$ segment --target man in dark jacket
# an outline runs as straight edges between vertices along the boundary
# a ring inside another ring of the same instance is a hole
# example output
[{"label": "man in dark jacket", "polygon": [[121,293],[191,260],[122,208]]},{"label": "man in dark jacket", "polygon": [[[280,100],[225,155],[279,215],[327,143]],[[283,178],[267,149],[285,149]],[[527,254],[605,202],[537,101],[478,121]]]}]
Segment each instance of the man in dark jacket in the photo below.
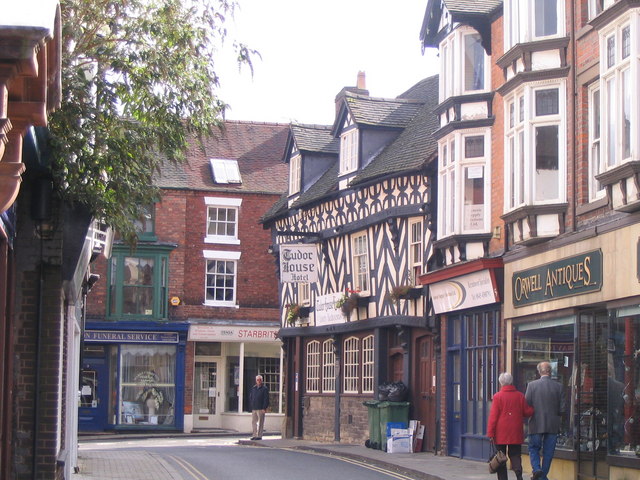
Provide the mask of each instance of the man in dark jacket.
[{"label": "man in dark jacket", "polygon": [[[533,381],[528,384],[525,395],[527,403],[534,408],[534,415],[529,419],[528,441],[529,455],[533,474],[531,480],[548,480],[547,476],[550,470],[551,462],[554,454],[562,416],[565,407],[564,390],[561,384],[551,379],[551,366],[549,362],[541,362],[536,366],[541,378]],[[542,465],[539,459],[542,452]]]},{"label": "man in dark jacket", "polygon": [[252,412],[252,429],[253,435],[250,440],[261,440],[263,431],[265,414],[266,410],[269,406],[269,392],[267,387],[263,383],[263,378],[260,374],[255,377],[256,383],[249,392],[249,406]]}]

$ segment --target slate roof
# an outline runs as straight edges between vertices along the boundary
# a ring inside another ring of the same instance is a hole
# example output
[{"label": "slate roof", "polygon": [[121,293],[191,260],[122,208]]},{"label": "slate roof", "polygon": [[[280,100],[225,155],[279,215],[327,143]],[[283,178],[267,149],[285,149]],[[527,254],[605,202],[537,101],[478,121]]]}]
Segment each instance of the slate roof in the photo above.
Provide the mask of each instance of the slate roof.
[{"label": "slate roof", "polygon": [[317,125],[291,124],[291,132],[295,140],[297,146],[300,151],[316,152],[321,153],[338,154],[340,146],[340,139],[335,137],[331,133],[331,127],[326,125]]},{"label": "slate roof", "polygon": [[472,14],[487,15],[491,13],[503,4],[503,0],[442,0],[450,14]]},{"label": "slate roof", "polygon": [[[202,148],[194,138],[187,153],[185,162],[176,164],[166,163],[153,181],[159,188],[207,191],[228,191],[276,194],[281,195],[288,187],[288,165],[283,163],[282,160],[289,129],[288,124],[230,121],[225,121],[221,129],[215,131],[208,137],[203,139]],[[217,158],[237,160],[242,180],[242,184],[220,184],[214,183],[209,160],[212,158]]]},{"label": "slate roof", "polygon": [[370,97],[347,92],[345,96],[346,107],[356,123],[360,125],[367,125],[403,128],[407,126],[410,121],[422,105],[422,102],[411,99],[390,99]]},{"label": "slate roof", "polygon": [[376,178],[418,170],[434,157],[437,151],[437,142],[431,134],[439,127],[438,117],[432,112],[438,103],[438,76],[436,75],[422,81],[403,95],[422,95],[425,102],[408,125],[394,142],[389,145],[377,156],[350,182],[353,186]]}]

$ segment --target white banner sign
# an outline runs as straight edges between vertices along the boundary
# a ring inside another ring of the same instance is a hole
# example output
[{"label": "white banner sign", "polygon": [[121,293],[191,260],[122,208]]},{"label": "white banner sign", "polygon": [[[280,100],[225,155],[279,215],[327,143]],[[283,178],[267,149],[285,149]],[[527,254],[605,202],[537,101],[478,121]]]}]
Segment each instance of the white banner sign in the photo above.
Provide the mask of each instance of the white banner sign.
[{"label": "white banner sign", "polygon": [[435,313],[437,314],[479,306],[494,303],[498,300],[497,291],[492,281],[490,273],[487,269],[481,271],[461,276],[451,280],[436,283],[429,285],[429,290]]},{"label": "white banner sign", "polygon": [[341,309],[335,306],[338,301],[344,294],[340,292],[338,292],[316,297],[315,312],[315,325],[319,326],[340,323],[345,323],[346,318]]},{"label": "white banner sign", "polygon": [[242,342],[272,342],[277,340],[276,335],[280,327],[240,326],[197,325],[190,325],[188,335],[188,341],[195,341]]},{"label": "white banner sign", "polygon": [[311,283],[318,282],[316,244],[286,244],[280,246],[280,265],[281,281],[291,283]]}]

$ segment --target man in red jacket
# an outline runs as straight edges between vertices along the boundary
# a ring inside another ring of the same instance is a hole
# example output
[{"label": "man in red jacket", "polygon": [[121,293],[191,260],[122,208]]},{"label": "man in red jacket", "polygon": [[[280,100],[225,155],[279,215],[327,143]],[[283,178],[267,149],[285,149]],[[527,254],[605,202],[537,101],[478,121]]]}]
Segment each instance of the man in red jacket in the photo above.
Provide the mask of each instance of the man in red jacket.
[{"label": "man in red jacket", "polygon": [[[487,435],[494,443],[498,449],[508,454],[511,464],[511,468],[515,472],[517,480],[522,480],[521,446],[524,440],[523,429],[523,418],[533,416],[534,410],[526,401],[524,395],[513,386],[513,377],[509,372],[500,373],[499,380],[502,389],[493,396],[493,400],[488,421]],[[507,464],[503,464],[498,468],[497,473],[498,480],[508,480]]]}]

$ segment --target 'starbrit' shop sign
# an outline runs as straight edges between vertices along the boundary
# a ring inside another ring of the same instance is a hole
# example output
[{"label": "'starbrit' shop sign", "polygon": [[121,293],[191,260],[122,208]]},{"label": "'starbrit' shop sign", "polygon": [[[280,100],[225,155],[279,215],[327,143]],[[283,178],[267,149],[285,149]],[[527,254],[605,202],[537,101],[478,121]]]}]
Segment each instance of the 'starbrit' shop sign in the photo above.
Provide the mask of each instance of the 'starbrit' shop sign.
[{"label": "'starbrit' shop sign", "polygon": [[498,301],[498,296],[497,289],[492,279],[491,273],[487,270],[480,271],[460,276],[450,280],[434,283],[429,286],[429,292],[435,312],[436,314],[464,309],[494,303]]},{"label": "'starbrit' shop sign", "polygon": [[316,244],[285,244],[280,246],[280,267],[281,281],[291,283],[312,283],[318,281]]},{"label": "'starbrit' shop sign", "polygon": [[602,253],[600,249],[587,253],[567,258],[551,263],[514,273],[512,279],[513,305],[517,307],[600,290],[602,286]]},{"label": "'starbrit' shop sign", "polygon": [[280,327],[242,326],[235,326],[229,325],[225,326],[200,324],[202,325],[189,325],[188,341],[207,341],[211,342],[215,341],[236,342],[251,342],[255,343],[268,342],[272,342],[277,340],[277,333]]}]

